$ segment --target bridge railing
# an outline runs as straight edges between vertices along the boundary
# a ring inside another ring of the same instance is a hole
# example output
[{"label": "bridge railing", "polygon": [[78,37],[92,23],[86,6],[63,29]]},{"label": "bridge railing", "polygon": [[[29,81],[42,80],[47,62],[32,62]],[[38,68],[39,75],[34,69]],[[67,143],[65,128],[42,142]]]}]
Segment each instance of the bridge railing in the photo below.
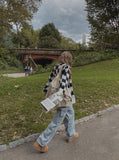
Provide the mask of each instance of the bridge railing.
[{"label": "bridge railing", "polygon": [[60,54],[64,51],[75,51],[77,50],[73,50],[59,49],[48,49],[44,48],[36,49],[23,49],[19,48],[21,49],[15,49],[13,50],[19,54],[38,54],[47,55],[45,54],[50,55],[62,55]]}]

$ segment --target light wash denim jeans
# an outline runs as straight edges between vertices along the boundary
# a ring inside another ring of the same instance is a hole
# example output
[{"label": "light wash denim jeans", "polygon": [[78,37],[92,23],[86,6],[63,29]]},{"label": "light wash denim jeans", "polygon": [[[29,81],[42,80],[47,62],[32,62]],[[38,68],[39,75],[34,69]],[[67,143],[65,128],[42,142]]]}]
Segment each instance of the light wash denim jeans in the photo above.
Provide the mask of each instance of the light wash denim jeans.
[{"label": "light wash denim jeans", "polygon": [[51,122],[48,126],[40,135],[37,140],[37,141],[42,147],[48,145],[48,144],[54,136],[55,134],[62,122],[64,122],[66,133],[66,138],[69,139],[75,136],[75,131],[74,116],[74,111],[73,107],[60,107],[55,114]]}]

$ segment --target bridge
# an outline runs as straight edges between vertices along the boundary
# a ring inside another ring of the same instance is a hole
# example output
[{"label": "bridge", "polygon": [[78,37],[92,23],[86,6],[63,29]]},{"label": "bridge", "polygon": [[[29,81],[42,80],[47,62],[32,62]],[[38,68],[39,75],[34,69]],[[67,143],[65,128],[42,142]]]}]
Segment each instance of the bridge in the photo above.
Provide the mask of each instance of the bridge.
[{"label": "bridge", "polygon": [[49,64],[54,60],[58,60],[58,59],[62,52],[66,51],[75,52],[76,50],[60,49],[48,49],[44,48],[34,49],[23,49],[19,48],[21,49],[15,49],[14,51],[20,55],[24,55],[23,56],[22,62],[25,63],[30,63],[30,65],[32,64],[33,66],[33,63],[36,67],[37,64],[46,65],[44,64]]}]

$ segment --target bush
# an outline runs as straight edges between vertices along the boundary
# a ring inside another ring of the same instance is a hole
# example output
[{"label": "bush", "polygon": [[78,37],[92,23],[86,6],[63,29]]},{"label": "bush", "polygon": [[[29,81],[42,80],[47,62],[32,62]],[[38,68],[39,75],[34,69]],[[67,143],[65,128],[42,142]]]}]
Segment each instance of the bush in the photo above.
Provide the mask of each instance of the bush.
[{"label": "bush", "polygon": [[76,57],[75,55],[73,55],[74,59],[73,62],[73,66],[79,66],[86,65],[88,64],[97,62],[105,60],[113,59],[119,57],[119,51],[110,51],[106,50],[108,51],[100,51],[86,52],[80,52],[80,51],[76,53]]},{"label": "bush", "polygon": [[12,53],[8,50],[4,48],[0,48],[0,70],[8,70],[12,69],[13,71],[13,68],[21,71],[22,69],[23,71],[23,66],[22,62],[21,62],[17,59],[15,54]]},{"label": "bush", "polygon": [[42,65],[38,65],[34,71],[34,74],[44,73],[47,72],[52,72],[50,71],[54,68],[53,67],[56,63],[56,61],[51,62],[53,63],[46,65],[44,68]]},{"label": "bush", "polygon": [[10,53],[9,50],[8,50],[4,48],[0,48],[0,58],[7,56],[6,55]]}]

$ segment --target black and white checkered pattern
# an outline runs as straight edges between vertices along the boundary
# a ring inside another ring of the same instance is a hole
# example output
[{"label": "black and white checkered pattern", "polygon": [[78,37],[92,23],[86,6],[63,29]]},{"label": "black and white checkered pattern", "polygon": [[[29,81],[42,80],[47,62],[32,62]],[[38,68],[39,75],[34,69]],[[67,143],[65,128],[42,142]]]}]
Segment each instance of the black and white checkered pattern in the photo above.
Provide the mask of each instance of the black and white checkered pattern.
[{"label": "black and white checkered pattern", "polygon": [[45,86],[43,91],[45,92],[43,93],[47,93],[47,91],[49,87],[50,84],[54,78],[55,77],[56,77],[59,72],[61,66],[63,65],[62,72],[61,73],[60,86],[59,91],[63,93],[64,95],[66,87],[68,87],[71,93],[72,99],[72,100],[75,104],[74,100],[75,102],[75,96],[74,95],[72,83],[72,79],[70,79],[69,68],[70,67],[66,64],[62,65],[64,64],[57,64],[59,65],[55,65],[50,75],[47,83],[46,86]]}]

